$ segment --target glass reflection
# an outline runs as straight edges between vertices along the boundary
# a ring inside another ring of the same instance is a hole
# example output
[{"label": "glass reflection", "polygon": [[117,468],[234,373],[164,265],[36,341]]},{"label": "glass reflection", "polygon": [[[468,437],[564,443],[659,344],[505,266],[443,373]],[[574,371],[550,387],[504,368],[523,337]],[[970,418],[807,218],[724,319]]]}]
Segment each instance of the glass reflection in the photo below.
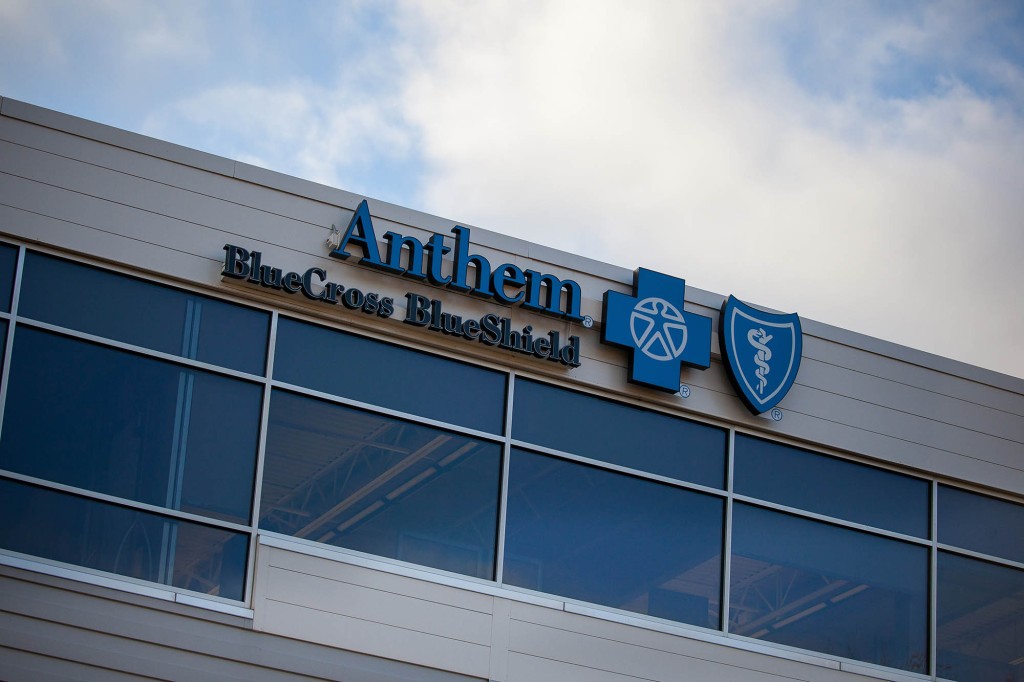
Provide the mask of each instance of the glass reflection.
[{"label": "glass reflection", "polygon": [[916,672],[927,673],[928,553],[924,547],[738,503],[734,505],[733,523],[729,629],[735,634]]},{"label": "glass reflection", "polygon": [[499,445],[286,392],[276,390],[272,396],[259,524],[262,529],[490,580],[494,574],[501,453]]},{"label": "glass reflection", "polygon": [[151,504],[247,523],[251,508],[262,390],[259,386],[96,345],[21,325],[16,330],[0,449],[0,467],[18,473]]},{"label": "glass reflection", "polygon": [[53,560],[236,600],[243,598],[248,540],[246,535],[71,495],[0,478],[0,516],[6,520],[0,527],[0,546],[9,550]]},{"label": "glass reflection", "polygon": [[4,243],[0,243],[0,311],[10,313],[18,253],[18,247]]},{"label": "glass reflection", "polygon": [[725,430],[524,379],[516,379],[514,394],[513,438],[586,457],[668,477],[718,488],[724,487],[727,434]]},{"label": "glass reflection", "polygon": [[938,558],[938,573],[937,618],[938,622],[937,663],[939,677],[965,682],[1024,682],[1024,571],[940,551]]},{"label": "glass reflection", "polygon": [[5,320],[0,320],[0,372],[2,372],[6,356],[6,346],[7,336],[9,329],[8,322]]},{"label": "glass reflection", "polygon": [[363,402],[491,433],[501,433],[503,429],[506,379],[503,373],[409,349],[282,317],[278,323],[274,371],[274,379]]},{"label": "glass reflection", "polygon": [[507,584],[710,628],[719,628],[722,538],[724,501],[716,497],[576,463],[514,449],[511,460],[503,580]]},{"label": "glass reflection", "polygon": [[[784,505],[924,538],[928,537],[930,484],[925,480],[748,436],[736,434],[734,486],[737,493]],[[864,504],[864,493],[871,490],[871,504]]]},{"label": "glass reflection", "polygon": [[[29,251],[26,256],[18,314],[25,317],[159,351],[255,374],[264,374],[270,315],[264,312],[89,266]],[[61,293],[69,290],[83,293],[71,302]]]},{"label": "glass reflection", "polygon": [[1024,505],[948,486],[940,485],[938,495],[938,542],[1024,563]]}]

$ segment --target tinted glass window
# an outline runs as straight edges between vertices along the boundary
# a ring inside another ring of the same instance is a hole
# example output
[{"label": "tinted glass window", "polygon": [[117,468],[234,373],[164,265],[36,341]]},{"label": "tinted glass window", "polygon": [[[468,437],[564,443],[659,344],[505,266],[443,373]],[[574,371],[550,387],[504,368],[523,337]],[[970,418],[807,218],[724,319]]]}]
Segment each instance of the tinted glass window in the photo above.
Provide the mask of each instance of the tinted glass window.
[{"label": "tinted glass window", "polygon": [[928,537],[930,483],[924,480],[811,452],[790,446],[737,434],[735,441],[734,492],[789,506],[920,537]]},{"label": "tinted glass window", "polygon": [[0,478],[0,514],[5,521],[0,526],[0,546],[12,551],[236,600],[243,599],[248,539],[246,535],[23,484]]},{"label": "tinted glass window", "polygon": [[283,318],[279,320],[274,371],[275,379],[356,400],[492,433],[501,433],[504,420],[505,374],[313,325]]},{"label": "tinted glass window", "polygon": [[548,456],[514,450],[511,461],[503,575],[504,583],[709,628],[719,628],[721,555],[724,501],[719,498]]},{"label": "tinted glass window", "polygon": [[516,380],[514,396],[513,437],[520,440],[651,473],[719,488],[724,487],[727,434],[725,430],[629,406],[532,381]]},{"label": "tinted glass window", "polygon": [[11,304],[17,260],[18,248],[8,244],[0,243],[0,311],[5,312],[10,312],[11,308]]},{"label": "tinted glass window", "polygon": [[928,551],[923,547],[738,503],[734,505],[729,625],[731,633],[916,672],[927,673],[928,583]]},{"label": "tinted glass window", "polygon": [[19,325],[16,332],[0,448],[0,467],[20,473],[139,501],[248,523],[252,496],[262,390],[255,385],[100,346]]},{"label": "tinted glass window", "polygon": [[938,572],[937,619],[938,623],[937,662],[939,677],[965,682],[1024,682],[1024,571],[941,552],[938,557]]},{"label": "tinted glass window", "polygon": [[26,257],[18,315],[167,353],[256,374],[264,372],[270,314],[84,265],[36,253],[29,252]]},{"label": "tinted glass window", "polygon": [[940,485],[938,496],[938,538],[939,542],[1024,563],[1024,505],[1018,504],[952,487]]},{"label": "tinted glass window", "polygon": [[263,529],[482,578],[493,579],[502,449],[497,444],[276,390],[272,396],[259,524]]},{"label": "tinted glass window", "polygon": [[7,335],[9,329],[7,320],[0,320],[0,372],[2,372],[5,355]]}]

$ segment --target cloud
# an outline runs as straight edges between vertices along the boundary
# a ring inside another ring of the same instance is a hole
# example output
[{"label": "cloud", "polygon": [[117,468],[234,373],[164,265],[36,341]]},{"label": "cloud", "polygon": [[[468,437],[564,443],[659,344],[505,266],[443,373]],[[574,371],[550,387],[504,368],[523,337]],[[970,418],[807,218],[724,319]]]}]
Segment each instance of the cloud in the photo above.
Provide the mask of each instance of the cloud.
[{"label": "cloud", "polygon": [[382,97],[370,98],[308,82],[293,82],[273,85],[238,84],[216,87],[178,101],[150,116],[144,127],[147,133],[161,137],[199,139],[203,148],[246,162],[323,183],[371,193],[372,184],[359,174],[360,169],[371,164],[383,164],[382,157],[401,158],[411,152],[412,139],[392,108]]},{"label": "cloud", "polygon": [[[651,266],[686,278],[690,284],[939,353],[1024,376],[1024,362],[1015,358],[1024,319],[1015,309],[1024,278],[1015,262],[1024,252],[1024,238],[1018,225],[1024,206],[1019,190],[1024,159],[1024,134],[1018,101],[996,95],[1021,76],[1013,50],[989,51],[988,62],[967,54],[970,42],[990,24],[974,18],[962,22],[926,4],[894,15],[883,5],[843,4],[827,12],[812,4],[576,3],[506,5],[434,3],[404,7],[419,31],[419,60],[408,70],[407,115],[419,128],[427,170],[421,197],[428,211],[626,266]],[[901,65],[922,75],[914,88],[889,76]]]},{"label": "cloud", "polygon": [[400,45],[395,42],[387,4],[352,2],[341,5],[326,3],[242,6],[224,15],[212,10],[208,22],[219,25],[237,24],[215,58],[238,58],[240,68],[217,70],[217,77],[161,102],[146,115],[142,132],[172,140],[190,140],[189,145],[286,173],[401,203],[417,182],[416,134],[404,118],[400,97]]}]

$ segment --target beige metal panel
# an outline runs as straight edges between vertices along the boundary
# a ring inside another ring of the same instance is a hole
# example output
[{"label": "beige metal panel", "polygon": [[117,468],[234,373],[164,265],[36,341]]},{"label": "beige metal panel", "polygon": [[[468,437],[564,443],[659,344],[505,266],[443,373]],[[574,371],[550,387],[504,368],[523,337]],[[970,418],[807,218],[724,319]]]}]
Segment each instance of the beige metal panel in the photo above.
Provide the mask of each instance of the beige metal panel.
[{"label": "beige metal panel", "polygon": [[[82,137],[73,136],[54,129],[45,128],[14,119],[0,117],[0,139],[36,150],[87,163],[94,166],[151,180],[172,187],[207,195],[253,208],[291,217],[298,215],[314,219],[317,224],[327,225],[338,222],[341,212],[338,207],[246,182],[239,181],[229,176],[207,171]],[[354,210],[356,203],[342,208]]]},{"label": "beige metal panel", "polygon": [[155,156],[161,157],[191,166],[229,175],[233,172],[234,162],[225,158],[87,120],[65,114],[8,98],[4,98],[0,112],[4,116],[22,120],[100,141],[112,145],[132,149]]},{"label": "beige metal panel", "polygon": [[68,660],[0,646],[0,679],[10,682],[65,682],[70,679],[80,682],[130,682],[142,679],[155,679],[90,665],[78,661]]},{"label": "beige metal panel", "polygon": [[73,191],[79,195],[63,195],[69,210],[86,197],[93,197],[184,222],[192,226],[214,229],[224,234],[226,239],[242,239],[273,243],[297,231],[315,233],[321,242],[327,235],[326,229],[295,218],[282,216],[192,191],[178,189],[160,183],[6,142],[0,142],[0,158],[4,158],[3,171],[23,180],[12,185],[16,188],[25,186],[24,180],[28,180]]},{"label": "beige metal panel", "polygon": [[235,235],[124,205],[9,175],[0,175],[0,204],[20,209],[149,243],[196,255],[211,251],[210,247],[204,248],[204,244],[214,244],[219,241],[221,246]]},{"label": "beige metal panel", "polygon": [[455,640],[481,645],[490,646],[490,614],[471,611],[435,601],[430,601],[341,581],[278,568],[271,568],[267,580],[267,598],[302,608],[318,610],[360,620],[371,621],[404,629],[434,634]]},{"label": "beige metal panel", "polygon": [[651,679],[618,674],[590,667],[566,663],[562,661],[546,659],[513,652],[509,654],[509,669],[508,678],[509,682],[547,682],[551,681],[566,682],[634,682]]},{"label": "beige metal panel", "polygon": [[400,661],[486,678],[489,671],[489,647],[447,638],[437,635],[349,617],[267,599],[264,606],[265,613],[261,621],[264,625],[265,632]]},{"label": "beige metal panel", "polygon": [[266,632],[480,677],[487,677],[490,671],[491,619],[494,597],[455,588],[271,547],[260,546],[258,572],[267,574],[257,578],[261,593],[255,606],[257,627]]},{"label": "beige metal panel", "polygon": [[179,279],[198,284],[220,270],[217,261],[129,238],[109,232],[7,206],[0,205],[0,232],[28,241],[94,257],[100,260],[162,274],[166,270],[173,271]]},{"label": "beige metal panel", "polygon": [[787,409],[883,434],[895,439],[967,457],[971,457],[1014,468],[1024,468],[1024,444],[972,430],[950,425],[940,420],[916,416],[828,391],[801,386],[799,390],[793,390],[786,399]]},{"label": "beige metal panel", "polygon": [[799,375],[799,384],[842,394],[854,399],[993,436],[1024,443],[1024,417],[991,405],[984,405],[958,397],[932,391],[907,384],[885,377],[872,375],[805,357],[802,362]]},{"label": "beige metal panel", "polygon": [[[410,598],[450,606],[463,611],[490,614],[493,609],[493,597],[436,583],[370,569],[340,561],[336,561],[262,545],[259,550],[261,558],[269,568],[277,568],[324,578]],[[273,592],[268,589],[267,598],[276,598]]]},{"label": "beige metal panel", "polygon": [[1024,393],[1024,378],[1011,376],[877,338],[812,320],[808,320],[804,326],[805,333],[846,347],[865,357],[875,355],[888,358],[936,375],[946,375],[1016,393]]},{"label": "beige metal panel", "polygon": [[111,589],[0,566],[0,645],[29,653],[23,668],[41,664],[45,670],[64,670],[44,664],[47,657],[62,658],[85,671],[94,666],[169,679],[191,680],[200,679],[283,680],[329,679],[350,682],[375,682],[465,680],[463,676],[252,631],[248,620]]},{"label": "beige metal panel", "polygon": [[[241,162],[236,162],[233,176],[240,180],[278,190],[319,202],[348,208],[353,211],[365,197],[360,196],[344,190],[305,180],[264,168]],[[373,201],[374,206],[384,206],[384,202]],[[411,224],[421,222],[413,220]]]},{"label": "beige metal panel", "polygon": [[632,627],[628,624],[539,608],[524,604],[513,604],[510,643],[510,662],[513,655],[529,656],[655,680],[734,681],[738,682],[759,681],[804,680],[818,682],[866,682],[870,678],[842,672],[838,662],[808,654],[784,658],[708,641],[710,633],[703,638],[685,637],[643,628]]},{"label": "beige metal panel", "polygon": [[490,662],[489,679],[495,682],[504,682],[508,679],[509,665],[509,652],[508,645],[510,636],[511,616],[511,601],[507,599],[494,598],[493,613],[491,622],[490,643]]},{"label": "beige metal panel", "polygon": [[591,636],[583,633],[533,624],[513,621],[510,640],[510,649],[515,652],[561,663],[650,680],[675,680],[749,682],[776,682],[779,677],[751,668],[741,668],[649,647],[635,645],[610,639]]},{"label": "beige metal panel", "polygon": [[[133,675],[150,678],[183,680],[196,679],[244,681],[253,678],[253,669],[246,664],[184,651],[173,650],[160,644],[113,636],[98,629],[80,629],[3,612],[0,616],[0,641],[8,647],[50,657],[74,661],[96,668],[108,667]],[[284,675],[278,679],[309,680],[306,676]]]},{"label": "beige metal panel", "polygon": [[[945,364],[953,361],[842,330],[834,330],[836,336],[852,335],[869,346],[881,346],[899,356],[881,354],[864,347],[851,346],[829,337],[810,335],[805,331],[804,356],[872,376],[884,378],[956,398],[1024,416],[1024,380],[965,365],[955,363],[962,372],[952,373],[931,367],[928,363],[944,360]],[[983,377],[987,380],[974,379],[969,376]]]}]

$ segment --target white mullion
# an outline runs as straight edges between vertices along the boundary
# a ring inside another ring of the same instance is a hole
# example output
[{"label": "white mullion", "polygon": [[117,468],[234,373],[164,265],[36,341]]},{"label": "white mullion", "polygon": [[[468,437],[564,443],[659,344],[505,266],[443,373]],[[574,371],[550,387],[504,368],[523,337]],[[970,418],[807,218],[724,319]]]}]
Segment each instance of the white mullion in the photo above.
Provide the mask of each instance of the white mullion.
[{"label": "white mullion", "polygon": [[6,470],[0,469],[0,477],[57,491],[72,494],[79,497],[110,503],[117,506],[135,509],[152,513],[156,515],[187,521],[207,526],[213,526],[236,532],[245,533],[249,532],[249,526],[247,525],[203,515],[174,509],[77,487]]},{"label": "white mullion", "polygon": [[511,439],[513,412],[514,386],[516,375],[515,371],[510,371],[507,375],[506,402],[504,432],[504,438],[502,446],[502,470],[500,483],[499,496],[498,541],[496,556],[495,579],[496,584],[501,585],[503,581],[503,571],[508,498],[511,448]]},{"label": "white mullion", "polygon": [[248,550],[244,596],[244,603],[252,605],[252,593],[255,580],[255,561],[258,542],[260,506],[265,462],[266,446],[272,388],[271,383],[273,371],[279,313],[272,310],[267,347],[267,355],[265,365],[265,376],[262,387],[263,391],[256,464],[253,480],[253,492],[249,531],[250,539]]},{"label": "white mullion", "polygon": [[938,624],[937,610],[938,596],[937,566],[939,545],[937,532],[938,528],[938,481],[931,481],[930,518],[929,578],[928,594],[929,598],[928,656],[930,673],[933,679],[938,679],[937,664],[938,634],[937,630]]},{"label": "white mullion", "polygon": [[17,310],[20,299],[21,284],[26,250],[24,246],[19,246],[13,286],[10,312],[3,356],[3,367],[0,376],[0,429],[3,422],[2,416],[5,410],[15,331],[17,324]]},{"label": "white mullion", "polygon": [[735,438],[735,430],[730,428],[728,439],[726,482],[726,491],[723,548],[722,560],[723,564],[720,609],[720,622],[719,627],[727,636],[729,633],[729,611],[731,603],[731,555],[732,541],[734,462]]}]

